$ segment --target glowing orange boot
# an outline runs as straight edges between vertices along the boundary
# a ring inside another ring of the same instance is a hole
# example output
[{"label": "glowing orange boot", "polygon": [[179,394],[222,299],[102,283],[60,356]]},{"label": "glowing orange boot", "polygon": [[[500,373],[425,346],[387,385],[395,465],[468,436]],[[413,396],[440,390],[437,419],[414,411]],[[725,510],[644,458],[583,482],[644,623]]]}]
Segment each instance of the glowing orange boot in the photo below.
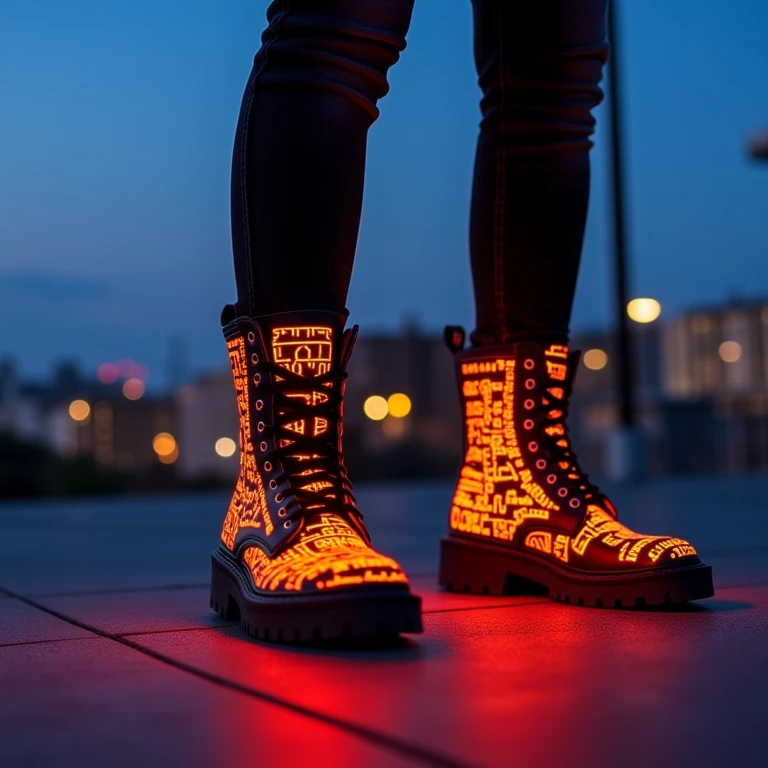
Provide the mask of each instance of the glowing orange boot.
[{"label": "glowing orange boot", "polygon": [[533,342],[462,350],[464,334],[460,328],[447,328],[446,339],[454,352],[465,424],[465,456],[450,510],[450,534],[441,540],[440,584],[452,590],[499,595],[533,582],[547,589],[550,597],[573,604],[612,607],[628,607],[684,602],[714,595],[711,568],[700,561],[693,546],[683,539],[637,534],[618,522],[615,508],[581,470],[570,445],[566,422],[570,395],[580,355],[561,345],[545,348]]},{"label": "glowing orange boot", "polygon": [[345,371],[357,334],[357,326],[345,332],[343,318],[335,313],[315,311],[279,314],[258,318],[236,317],[234,307],[225,308],[222,319],[234,379],[240,420],[240,476],[223,525],[220,546],[213,552],[211,604],[226,620],[239,620],[249,634],[264,640],[296,642],[421,631],[420,598],[411,594],[406,576],[396,561],[373,551],[348,479],[341,444]]}]

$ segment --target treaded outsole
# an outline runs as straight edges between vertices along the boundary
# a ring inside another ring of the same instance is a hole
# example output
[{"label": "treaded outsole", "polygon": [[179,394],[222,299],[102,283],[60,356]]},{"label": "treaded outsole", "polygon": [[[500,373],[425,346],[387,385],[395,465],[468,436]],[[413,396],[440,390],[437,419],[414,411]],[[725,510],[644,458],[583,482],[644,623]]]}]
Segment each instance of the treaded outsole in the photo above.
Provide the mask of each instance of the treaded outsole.
[{"label": "treaded outsole", "polygon": [[401,634],[422,632],[421,599],[404,588],[396,589],[377,588],[351,590],[334,594],[262,595],[254,591],[238,563],[231,555],[216,549],[212,557],[211,607],[226,621],[237,622],[248,635],[262,641],[292,644],[316,644],[339,641],[387,641],[397,638]]},{"label": "treaded outsole", "polygon": [[472,542],[449,536],[441,540],[439,584],[450,591],[499,596],[524,593],[543,594],[557,601],[578,606],[605,608],[645,608],[654,606],[677,605],[714,596],[711,567],[702,563],[623,574],[582,574],[542,562],[534,557],[514,551],[505,551],[502,547]]}]

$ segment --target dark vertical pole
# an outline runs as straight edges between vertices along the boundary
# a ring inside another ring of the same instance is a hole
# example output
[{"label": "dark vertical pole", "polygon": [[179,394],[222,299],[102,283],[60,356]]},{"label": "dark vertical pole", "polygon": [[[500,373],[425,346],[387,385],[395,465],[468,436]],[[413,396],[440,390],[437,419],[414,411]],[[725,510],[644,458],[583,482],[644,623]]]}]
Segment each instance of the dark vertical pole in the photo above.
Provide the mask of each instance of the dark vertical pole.
[{"label": "dark vertical pole", "polygon": [[620,413],[620,423],[628,428],[634,424],[634,405],[632,344],[627,313],[628,290],[623,167],[620,91],[620,79],[616,11],[617,0],[610,0],[608,14],[608,33],[611,47],[608,76],[608,102],[611,131],[611,163],[613,202],[613,219],[615,290],[617,318],[618,386]]}]

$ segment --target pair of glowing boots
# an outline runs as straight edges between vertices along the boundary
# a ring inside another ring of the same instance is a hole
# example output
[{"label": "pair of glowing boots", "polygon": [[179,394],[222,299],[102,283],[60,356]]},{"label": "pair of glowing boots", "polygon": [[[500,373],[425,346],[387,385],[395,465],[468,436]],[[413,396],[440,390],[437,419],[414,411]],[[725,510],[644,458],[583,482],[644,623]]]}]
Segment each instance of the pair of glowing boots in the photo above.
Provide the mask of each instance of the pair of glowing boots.
[{"label": "pair of glowing boots", "polygon": [[[238,620],[248,633],[265,640],[297,642],[421,632],[420,598],[412,594],[405,574],[396,561],[374,551],[355,501],[342,452],[343,410],[346,370],[358,329],[344,330],[344,318],[332,312],[309,311],[254,318],[236,316],[234,307],[226,307],[222,319],[235,386],[240,422],[240,473],[212,562],[211,606],[228,620]],[[712,595],[711,570],[700,562],[690,544],[676,538],[639,536],[617,522],[614,509],[580,470],[571,451],[566,431],[567,404],[577,360],[563,348],[521,344],[462,351],[463,333],[451,329],[466,427],[465,458],[450,511],[450,534],[441,541],[440,583],[451,589],[499,595],[530,581],[546,588],[553,597],[585,605],[626,606],[686,601]]]}]

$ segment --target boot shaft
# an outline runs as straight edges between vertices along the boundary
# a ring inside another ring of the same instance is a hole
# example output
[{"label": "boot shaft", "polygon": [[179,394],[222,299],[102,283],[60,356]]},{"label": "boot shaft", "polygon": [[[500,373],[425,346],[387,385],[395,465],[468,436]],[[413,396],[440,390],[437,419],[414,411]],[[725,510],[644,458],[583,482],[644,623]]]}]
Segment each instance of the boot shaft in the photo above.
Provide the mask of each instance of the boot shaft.
[{"label": "boot shaft", "polygon": [[275,552],[294,541],[305,524],[306,514],[313,509],[323,511],[328,505],[339,508],[356,534],[364,530],[358,516],[346,514],[354,507],[342,454],[342,426],[345,371],[357,333],[357,327],[344,332],[344,317],[332,312],[308,311],[257,317],[236,316],[233,308],[226,308],[221,319],[234,381],[240,428],[240,473],[222,531],[222,541],[229,550],[239,551],[256,544],[264,551]]},{"label": "boot shaft", "polygon": [[545,348],[535,343],[520,343],[455,351],[455,364],[464,425],[464,459],[450,511],[450,527],[454,532],[474,534],[511,542],[533,525],[552,525],[564,533],[574,533],[581,523],[589,500],[581,478],[564,456],[570,448],[564,419],[578,357],[561,344]]}]

